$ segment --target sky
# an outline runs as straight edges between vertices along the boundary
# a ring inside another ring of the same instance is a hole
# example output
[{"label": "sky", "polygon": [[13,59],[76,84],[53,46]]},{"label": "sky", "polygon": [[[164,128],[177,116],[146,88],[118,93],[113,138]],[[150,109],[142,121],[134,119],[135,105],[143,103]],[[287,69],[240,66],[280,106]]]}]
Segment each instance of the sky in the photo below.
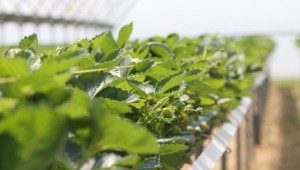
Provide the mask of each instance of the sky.
[{"label": "sky", "polygon": [[157,34],[167,34],[171,32],[177,32],[186,35],[197,35],[201,33],[250,33],[289,30],[300,30],[300,0],[138,0],[138,1],[124,21],[117,27],[134,20],[134,37],[145,37]]}]

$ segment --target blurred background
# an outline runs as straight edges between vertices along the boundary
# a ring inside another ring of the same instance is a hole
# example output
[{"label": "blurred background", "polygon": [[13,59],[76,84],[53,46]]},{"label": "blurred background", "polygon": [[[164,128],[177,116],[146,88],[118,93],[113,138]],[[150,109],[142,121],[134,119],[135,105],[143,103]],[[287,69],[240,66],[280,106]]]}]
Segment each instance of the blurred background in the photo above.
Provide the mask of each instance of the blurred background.
[{"label": "blurred background", "polygon": [[41,0],[0,0],[0,45],[9,45],[16,44],[21,38],[34,32],[38,34],[39,40],[41,44],[62,44],[74,41],[81,38],[90,38],[106,30],[112,29],[115,34],[121,26],[132,21],[134,22],[134,29],[132,38],[144,38],[155,35],[166,35],[173,32],[176,32],[184,36],[196,36],[207,33],[238,36],[248,34],[263,34],[272,36],[277,45],[270,64],[271,78],[278,80],[300,80],[300,52],[295,45],[295,39],[300,33],[300,1],[296,0],[253,0],[249,1],[231,0],[222,1],[218,0],[128,0],[49,0],[45,1]]},{"label": "blurred background", "polygon": [[9,46],[17,44],[24,36],[37,32],[40,44],[49,45],[65,44],[83,38],[91,38],[100,33],[111,29],[116,36],[120,27],[130,22],[134,22],[134,28],[132,38],[145,38],[156,35],[165,35],[175,32],[183,36],[197,36],[208,33],[213,34],[236,36],[252,34],[262,34],[271,36],[276,41],[276,47],[268,64],[272,81],[269,96],[265,122],[262,126],[262,144],[256,150],[256,159],[253,165],[253,170],[259,169],[264,170],[298,170],[300,166],[300,138],[299,134],[300,124],[300,47],[296,46],[295,39],[300,37],[300,0],[294,0],[217,0],[0,0],[0,50]]}]

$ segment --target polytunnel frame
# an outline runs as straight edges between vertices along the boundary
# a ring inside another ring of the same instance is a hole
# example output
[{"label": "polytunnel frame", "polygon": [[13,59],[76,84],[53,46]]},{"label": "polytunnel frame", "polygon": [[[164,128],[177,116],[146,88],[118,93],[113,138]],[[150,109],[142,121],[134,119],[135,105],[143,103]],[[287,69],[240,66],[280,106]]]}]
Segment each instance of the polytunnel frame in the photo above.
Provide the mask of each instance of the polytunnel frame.
[{"label": "polytunnel frame", "polygon": [[62,26],[64,30],[71,26],[75,28],[75,30],[84,29],[84,32],[88,32],[88,30],[96,30],[97,32],[101,32],[112,29],[123,20],[126,15],[134,5],[136,0],[88,0],[54,0],[50,1],[34,0],[22,1],[24,0],[0,0],[0,38],[2,43],[5,43],[6,37],[4,29],[6,24],[10,23],[17,24],[19,31],[17,32],[22,32],[22,27],[26,24],[33,24],[37,29],[45,23],[54,32],[56,26]]}]

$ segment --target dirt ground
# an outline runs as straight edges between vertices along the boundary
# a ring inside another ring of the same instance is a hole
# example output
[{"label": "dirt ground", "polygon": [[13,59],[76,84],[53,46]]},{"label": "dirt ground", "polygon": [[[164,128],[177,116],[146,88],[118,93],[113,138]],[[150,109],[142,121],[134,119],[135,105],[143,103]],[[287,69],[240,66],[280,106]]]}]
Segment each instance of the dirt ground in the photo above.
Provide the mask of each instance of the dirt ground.
[{"label": "dirt ground", "polygon": [[252,166],[252,170],[300,170],[300,83],[296,82],[288,85],[273,85],[270,89],[269,93],[269,97],[263,124],[261,135],[261,144],[255,148],[255,153]]}]

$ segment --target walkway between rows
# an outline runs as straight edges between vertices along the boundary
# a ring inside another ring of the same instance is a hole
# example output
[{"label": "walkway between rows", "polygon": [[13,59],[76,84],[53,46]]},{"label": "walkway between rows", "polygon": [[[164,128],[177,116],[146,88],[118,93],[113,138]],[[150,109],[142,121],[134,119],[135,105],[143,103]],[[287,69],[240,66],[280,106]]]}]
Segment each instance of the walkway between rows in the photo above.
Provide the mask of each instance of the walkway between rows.
[{"label": "walkway between rows", "polygon": [[265,116],[263,121],[263,125],[261,135],[261,144],[256,148],[254,158],[252,170],[300,170],[300,101],[300,82],[298,83],[294,83],[290,85],[276,85],[271,87],[269,93],[269,97]]}]

